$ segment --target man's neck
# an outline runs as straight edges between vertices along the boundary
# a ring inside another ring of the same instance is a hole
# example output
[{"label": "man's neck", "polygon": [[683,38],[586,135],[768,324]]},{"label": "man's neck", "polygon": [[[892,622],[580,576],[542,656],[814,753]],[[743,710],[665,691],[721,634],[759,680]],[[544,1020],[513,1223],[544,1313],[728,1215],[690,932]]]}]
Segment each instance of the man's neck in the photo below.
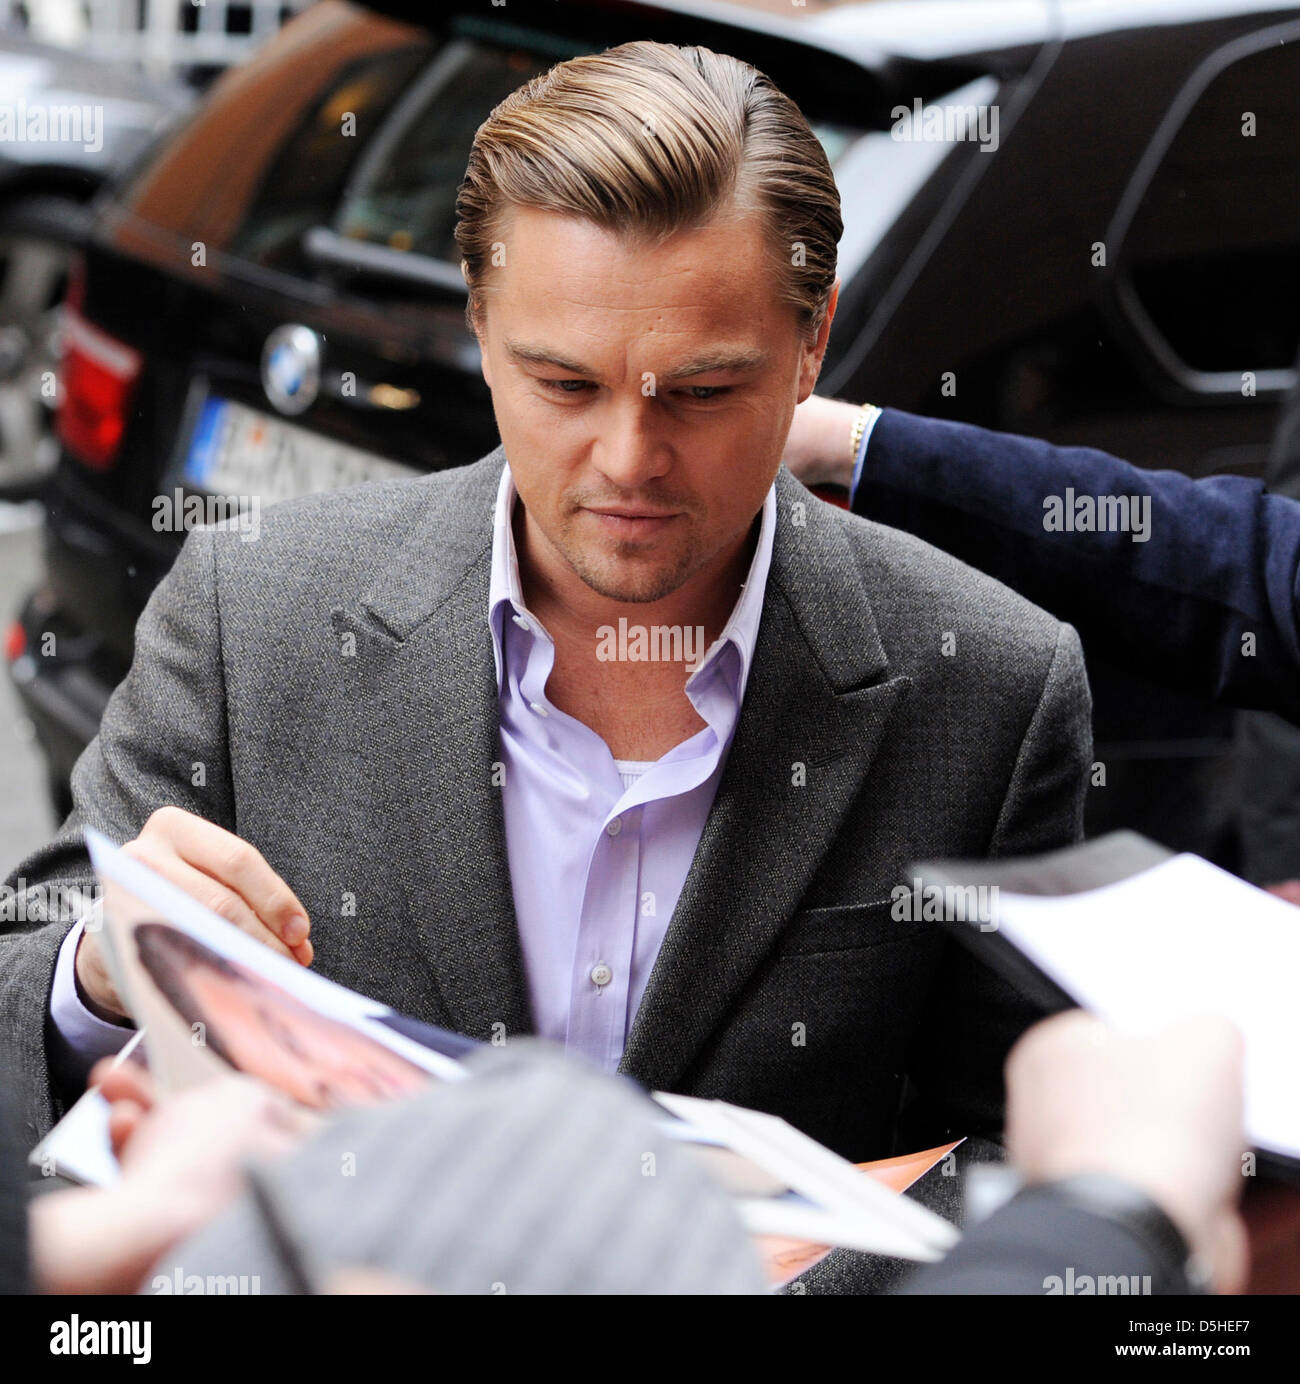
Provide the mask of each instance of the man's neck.
[{"label": "man's neck", "polygon": [[642,603],[616,602],[592,590],[560,559],[561,571],[533,559],[521,502],[514,520],[521,583],[528,608],[542,622],[555,644],[555,660],[545,688],[548,700],[602,737],[614,758],[654,761],[701,730],[707,725],[684,692],[690,670],[683,662],[602,661],[597,654],[600,627],[618,629],[620,618],[637,627],[680,627],[683,631],[703,629],[702,641],[692,641],[699,659],[721,635],[739,596],[753,558],[761,523],[761,514],[736,548],[662,601]]}]

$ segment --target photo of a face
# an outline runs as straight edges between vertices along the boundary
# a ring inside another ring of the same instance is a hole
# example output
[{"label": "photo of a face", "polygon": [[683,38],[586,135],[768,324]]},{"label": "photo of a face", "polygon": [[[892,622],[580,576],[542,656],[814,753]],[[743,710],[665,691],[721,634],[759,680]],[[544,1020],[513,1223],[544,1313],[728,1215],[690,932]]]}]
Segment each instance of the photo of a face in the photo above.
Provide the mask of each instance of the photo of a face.
[{"label": "photo of a face", "polygon": [[165,923],[150,921],[137,925],[132,932],[138,960],[154,985],[192,1032],[194,1042],[202,1043],[239,1071],[260,1078],[304,1105],[322,1110],[369,1104],[414,1092],[430,1081],[430,1075],[357,1030],[308,1008],[280,987]]}]

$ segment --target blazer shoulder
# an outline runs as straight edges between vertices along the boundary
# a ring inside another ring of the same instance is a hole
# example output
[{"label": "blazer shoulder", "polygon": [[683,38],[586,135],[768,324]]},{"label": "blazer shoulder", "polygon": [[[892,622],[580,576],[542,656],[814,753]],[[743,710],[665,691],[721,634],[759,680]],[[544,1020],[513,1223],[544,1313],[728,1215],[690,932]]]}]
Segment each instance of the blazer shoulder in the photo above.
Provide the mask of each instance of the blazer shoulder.
[{"label": "blazer shoulder", "polygon": [[501,466],[493,453],[468,466],[451,468],[440,471],[359,483],[351,486],[303,495],[280,501],[261,512],[262,535],[280,541],[290,541],[305,534],[324,535],[362,527],[387,526],[424,515],[431,506],[447,507],[470,502],[488,492],[493,500]]},{"label": "blazer shoulder", "polygon": [[434,516],[444,516],[449,524],[463,523],[466,528],[482,522],[485,542],[490,538],[490,521],[501,465],[498,453],[492,453],[471,465],[424,474],[373,481],[284,500],[262,509],[251,526],[246,516],[214,524],[228,561],[236,563],[240,571],[276,576],[298,586],[319,579],[326,573],[347,572],[358,578],[390,561],[399,548]]},{"label": "blazer shoulder", "polygon": [[856,560],[881,627],[902,636],[909,627],[945,620],[945,627],[975,635],[991,650],[1022,656],[1029,648],[1055,652],[1064,622],[994,578],[911,534],[836,508],[836,520]]}]

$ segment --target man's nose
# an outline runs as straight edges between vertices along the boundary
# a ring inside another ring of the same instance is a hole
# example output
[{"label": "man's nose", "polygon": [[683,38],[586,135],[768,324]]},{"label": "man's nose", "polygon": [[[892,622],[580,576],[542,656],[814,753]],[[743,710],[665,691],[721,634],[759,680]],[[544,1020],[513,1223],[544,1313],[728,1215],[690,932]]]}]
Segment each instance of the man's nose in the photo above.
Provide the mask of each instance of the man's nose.
[{"label": "man's nose", "polygon": [[638,392],[636,399],[616,399],[599,423],[593,454],[594,464],[611,482],[624,489],[634,489],[667,473],[671,466],[671,448],[654,415],[654,398],[642,398]]}]

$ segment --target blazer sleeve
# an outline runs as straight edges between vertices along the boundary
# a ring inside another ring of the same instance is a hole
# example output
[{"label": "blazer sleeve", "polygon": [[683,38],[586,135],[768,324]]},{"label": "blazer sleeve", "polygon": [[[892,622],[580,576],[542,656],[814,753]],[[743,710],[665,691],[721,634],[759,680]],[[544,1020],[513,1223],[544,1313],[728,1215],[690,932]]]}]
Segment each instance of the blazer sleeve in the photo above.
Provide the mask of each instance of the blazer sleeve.
[{"label": "blazer sleeve", "polygon": [[[1021,994],[958,939],[947,939],[927,1017],[913,1042],[907,1069],[913,1096],[900,1115],[900,1148],[922,1148],[973,1134],[1000,1139],[1004,1104],[1003,1069],[1008,1052],[1020,1035],[1043,1015],[1041,1004]],[[1048,646],[1037,701],[1025,715],[1019,749],[1009,773],[996,823],[984,853],[988,858],[1036,854],[1068,846],[1082,840],[1084,804],[1092,753],[1091,702],[1078,638],[1071,626],[1057,625],[1055,647]]]},{"label": "blazer sleeve", "polygon": [[[1296,608],[1300,563],[1300,504],[1243,477],[1217,476],[1195,481],[1175,471],[1146,470],[1094,449],[1055,446],[1039,441],[885,409],[871,435],[852,506],[857,513],[915,534],[995,577],[1077,628],[1088,651],[1150,678],[1236,706],[1272,710],[1300,722],[1300,628]],[[1149,496],[1149,537],[1138,542],[1132,532],[1058,531],[1046,528],[1047,504],[1073,496]]]},{"label": "blazer sleeve", "polygon": [[61,1089],[51,1072],[76,1066],[49,1019],[49,1001],[59,946],[82,912],[66,906],[73,888],[88,898],[96,885],[82,830],[89,824],[119,843],[135,838],[154,810],[171,803],[233,829],[234,809],[227,738],[219,611],[216,592],[215,549],[220,530],[191,529],[172,568],[152,594],[137,624],[132,667],[108,702],[98,733],[78,759],[70,777],[74,807],[53,840],[21,861],[6,880],[9,904],[0,929],[0,1046],[13,1055],[10,1074],[15,1118],[29,1147],[37,1141],[79,1091]]},{"label": "blazer sleeve", "polygon": [[902,1295],[973,1294],[1023,1295],[1186,1294],[1192,1289],[1180,1268],[1160,1262],[1141,1239],[1117,1223],[1057,1199],[1049,1187],[1019,1194],[984,1220],[967,1229],[961,1241],[941,1262],[923,1267],[906,1278],[896,1291]]}]

